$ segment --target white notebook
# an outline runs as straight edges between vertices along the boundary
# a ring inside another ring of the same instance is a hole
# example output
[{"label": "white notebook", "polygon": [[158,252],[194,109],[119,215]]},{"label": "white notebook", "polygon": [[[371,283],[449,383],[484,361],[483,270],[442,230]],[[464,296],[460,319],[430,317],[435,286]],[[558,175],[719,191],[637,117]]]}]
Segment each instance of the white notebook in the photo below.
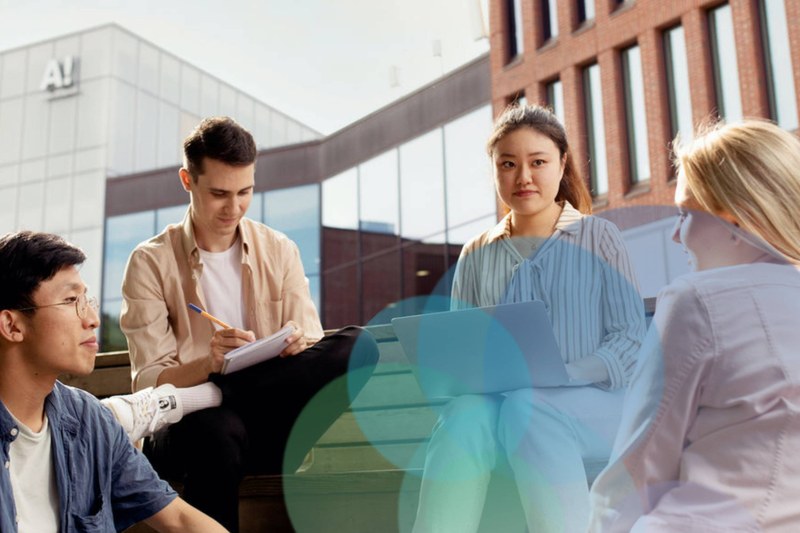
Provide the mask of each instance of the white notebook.
[{"label": "white notebook", "polygon": [[229,374],[254,365],[277,356],[281,353],[286,346],[285,340],[295,329],[290,325],[288,325],[269,336],[252,342],[228,352],[225,356],[221,374]]}]

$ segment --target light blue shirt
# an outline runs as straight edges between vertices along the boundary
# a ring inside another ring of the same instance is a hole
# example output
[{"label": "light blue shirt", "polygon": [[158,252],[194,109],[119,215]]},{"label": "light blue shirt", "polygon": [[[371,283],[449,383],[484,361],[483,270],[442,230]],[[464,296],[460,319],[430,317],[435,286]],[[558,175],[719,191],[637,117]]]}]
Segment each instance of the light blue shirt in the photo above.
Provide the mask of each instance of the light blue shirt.
[{"label": "light blue shirt", "polygon": [[592,355],[600,358],[606,366],[609,378],[606,382],[597,384],[602,388],[617,389],[626,386],[635,367],[637,353],[645,332],[644,310],[633,269],[619,231],[614,224],[602,218],[583,215],[566,201],[553,233],[530,257],[524,257],[512,242],[510,234],[510,214],[495,227],[473,239],[464,246],[457,265],[453,287],[451,307],[455,309],[539,299],[544,302],[565,362],[570,363]]}]

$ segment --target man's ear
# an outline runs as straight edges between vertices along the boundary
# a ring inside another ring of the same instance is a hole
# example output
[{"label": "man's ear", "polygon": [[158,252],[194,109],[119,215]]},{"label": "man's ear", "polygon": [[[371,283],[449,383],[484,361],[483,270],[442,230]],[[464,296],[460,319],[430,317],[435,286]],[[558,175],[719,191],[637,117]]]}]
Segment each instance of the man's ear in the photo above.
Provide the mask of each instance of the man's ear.
[{"label": "man's ear", "polygon": [[191,192],[191,188],[193,183],[191,175],[187,169],[182,167],[179,171],[179,174],[183,188],[188,192]]},{"label": "man's ear", "polygon": [[0,313],[0,338],[10,342],[18,343],[24,340],[25,325],[21,319],[21,316],[17,312],[10,310],[2,310]]}]

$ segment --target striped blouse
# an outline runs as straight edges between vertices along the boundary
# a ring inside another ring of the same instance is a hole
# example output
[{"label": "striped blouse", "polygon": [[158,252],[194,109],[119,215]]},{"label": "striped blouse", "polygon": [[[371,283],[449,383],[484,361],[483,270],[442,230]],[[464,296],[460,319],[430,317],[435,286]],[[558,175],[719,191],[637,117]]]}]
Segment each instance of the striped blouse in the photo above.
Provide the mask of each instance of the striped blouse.
[{"label": "striped blouse", "polygon": [[603,360],[610,379],[597,385],[608,390],[626,386],[635,367],[636,355],[645,332],[644,309],[631,263],[617,227],[605,219],[583,215],[566,201],[553,233],[530,257],[523,257],[510,239],[511,215],[507,215],[498,225],[469,241],[462,250],[456,269],[453,286],[451,308],[455,309],[537,299],[544,302],[565,362],[570,363],[593,354]]}]

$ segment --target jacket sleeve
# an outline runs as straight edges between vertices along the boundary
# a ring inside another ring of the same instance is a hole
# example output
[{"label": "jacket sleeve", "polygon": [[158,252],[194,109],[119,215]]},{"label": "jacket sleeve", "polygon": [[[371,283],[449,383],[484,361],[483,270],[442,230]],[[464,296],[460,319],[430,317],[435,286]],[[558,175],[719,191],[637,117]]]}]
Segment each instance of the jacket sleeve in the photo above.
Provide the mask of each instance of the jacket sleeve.
[{"label": "jacket sleeve", "polygon": [[617,389],[627,385],[634,370],[637,356],[645,331],[644,309],[633,267],[619,231],[612,223],[605,224],[600,239],[600,256],[602,260],[602,310],[604,338],[593,354],[601,358],[607,367],[609,378],[607,382],[597,384],[606,389]]},{"label": "jacket sleeve", "polygon": [[177,341],[169,320],[169,315],[163,291],[160,269],[151,255],[137,248],[132,254],[128,262],[123,279],[122,290],[123,299],[120,317],[120,326],[127,339],[131,362],[132,386],[134,391],[156,385],[157,377],[165,368],[179,365],[177,353]]},{"label": "jacket sleeve", "polygon": [[675,488],[680,479],[681,461],[688,432],[695,420],[708,364],[714,357],[712,324],[703,305],[691,285],[679,279],[659,293],[656,315],[642,347],[638,363],[625,398],[622,419],[609,464],[592,486],[592,531],[613,532],[629,532],[639,517],[652,511],[666,493]]},{"label": "jacket sleeve", "polygon": [[455,310],[465,309],[478,306],[479,299],[478,288],[475,269],[475,261],[480,250],[474,250],[470,251],[470,244],[466,244],[462,249],[455,268],[452,287],[450,309]]}]

